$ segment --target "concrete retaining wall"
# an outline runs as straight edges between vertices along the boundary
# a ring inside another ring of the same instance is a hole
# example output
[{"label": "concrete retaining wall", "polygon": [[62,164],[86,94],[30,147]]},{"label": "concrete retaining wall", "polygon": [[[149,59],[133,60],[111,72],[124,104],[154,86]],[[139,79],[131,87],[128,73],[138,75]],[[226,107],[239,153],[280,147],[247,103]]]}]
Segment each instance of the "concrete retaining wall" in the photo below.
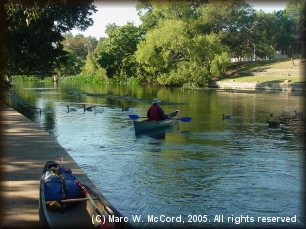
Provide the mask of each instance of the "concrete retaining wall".
[{"label": "concrete retaining wall", "polygon": [[247,90],[258,90],[262,89],[267,90],[274,90],[291,91],[300,90],[305,91],[306,89],[306,83],[291,83],[289,80],[282,83],[262,83],[257,81],[253,82],[222,82],[216,81],[210,84],[211,87],[215,87],[223,89],[228,89]]},{"label": "concrete retaining wall", "polygon": [[284,69],[273,69],[259,68],[255,70],[249,71],[240,71],[239,74],[241,76],[251,76],[249,75],[258,76],[267,76],[284,77],[287,79],[282,82],[275,83],[269,82],[261,82],[257,81],[251,82],[235,82],[235,80],[230,80],[230,82],[223,82],[215,81],[210,84],[210,87],[225,89],[251,90],[263,89],[264,90],[278,90],[287,91],[302,90],[302,91],[306,90],[306,83],[292,83],[290,79],[292,77],[305,77],[306,75],[305,67],[304,63],[295,63],[295,65],[290,68]]}]

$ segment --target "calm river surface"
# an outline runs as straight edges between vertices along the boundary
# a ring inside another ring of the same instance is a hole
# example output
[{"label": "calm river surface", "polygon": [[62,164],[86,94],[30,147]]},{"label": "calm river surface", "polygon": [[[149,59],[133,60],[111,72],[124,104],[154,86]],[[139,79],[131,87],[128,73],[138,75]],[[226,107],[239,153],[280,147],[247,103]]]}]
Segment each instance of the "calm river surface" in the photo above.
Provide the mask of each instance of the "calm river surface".
[{"label": "calm river surface", "polygon": [[[48,132],[62,145],[106,197],[129,221],[133,226],[140,228],[180,228],[213,226],[217,227],[256,226],[261,227],[302,226],[305,222],[303,209],[304,205],[304,155],[302,131],[297,123],[288,128],[268,128],[266,120],[271,112],[276,117],[281,115],[282,110],[290,110],[293,117],[294,111],[303,110],[303,100],[306,95],[299,92],[241,92],[212,90],[200,91],[185,91],[154,86],[96,85],[75,85],[59,83],[14,83],[13,89],[31,104],[42,109],[42,114],[30,118]],[[145,116],[151,100],[156,97],[163,101],[161,105],[165,112],[180,109],[180,117],[188,116],[193,118],[189,123],[179,122],[177,126],[165,131],[135,136],[132,120],[128,117],[129,113]],[[84,112],[82,104],[89,106],[104,107],[104,113]],[[67,112],[67,105],[78,108],[77,112]],[[222,120],[222,114],[231,115],[230,119]],[[125,107],[131,106],[130,111],[122,111],[121,105]],[[141,217],[140,222],[136,222],[136,217]],[[58,155],[54,155],[54,160],[58,159]],[[147,222],[153,219],[157,222]],[[281,220],[292,221],[286,223]],[[172,222],[160,222],[164,220]]]}]

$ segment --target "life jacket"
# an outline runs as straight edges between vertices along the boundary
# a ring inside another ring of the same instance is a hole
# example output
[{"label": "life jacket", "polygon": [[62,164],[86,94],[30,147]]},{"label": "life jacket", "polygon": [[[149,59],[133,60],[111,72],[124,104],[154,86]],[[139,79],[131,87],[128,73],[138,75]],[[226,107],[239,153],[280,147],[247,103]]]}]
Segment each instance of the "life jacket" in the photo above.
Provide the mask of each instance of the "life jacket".
[{"label": "life jacket", "polygon": [[157,110],[159,106],[153,105],[150,107],[150,120],[159,121],[159,114]]}]

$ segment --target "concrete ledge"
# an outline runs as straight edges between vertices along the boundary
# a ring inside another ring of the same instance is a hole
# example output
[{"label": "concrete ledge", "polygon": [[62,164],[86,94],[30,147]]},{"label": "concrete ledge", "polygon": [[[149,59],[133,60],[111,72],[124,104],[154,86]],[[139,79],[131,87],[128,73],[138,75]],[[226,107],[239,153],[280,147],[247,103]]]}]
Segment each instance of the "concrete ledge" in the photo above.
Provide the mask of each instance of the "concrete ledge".
[{"label": "concrete ledge", "polygon": [[1,139],[4,144],[4,148],[2,145],[1,170],[2,175],[1,184],[1,215],[0,228],[4,229],[11,228],[40,228],[38,211],[39,201],[39,184],[41,175],[46,161],[52,160],[59,161],[63,156],[65,165],[71,168],[74,174],[77,175],[80,181],[89,184],[89,186],[99,193],[94,185],[80,168],[69,154],[45,131],[33,122],[0,101],[1,119]]},{"label": "concrete ledge", "polygon": [[263,90],[261,89],[268,90],[273,90],[292,91],[296,91],[294,90],[301,91],[305,91],[306,89],[306,83],[292,83],[288,80],[289,81],[285,81],[282,83],[261,83],[257,81],[251,82],[233,82],[235,81],[229,82],[219,82],[221,81],[214,82],[209,86],[214,87],[215,87],[223,89],[229,89],[250,90]]}]

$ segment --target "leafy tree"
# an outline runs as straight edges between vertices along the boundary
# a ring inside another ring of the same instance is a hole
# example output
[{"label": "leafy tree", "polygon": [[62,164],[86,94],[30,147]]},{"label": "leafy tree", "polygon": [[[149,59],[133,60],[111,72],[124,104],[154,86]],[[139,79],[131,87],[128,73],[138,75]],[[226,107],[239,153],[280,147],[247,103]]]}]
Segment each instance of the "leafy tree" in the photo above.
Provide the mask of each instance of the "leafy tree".
[{"label": "leafy tree", "polygon": [[78,59],[85,60],[88,54],[92,52],[96,47],[98,42],[96,38],[89,36],[90,37],[85,37],[81,34],[78,34],[74,36],[65,36],[65,40],[62,42],[66,50],[70,50]]},{"label": "leafy tree", "polygon": [[285,16],[287,16],[289,20],[293,21],[295,26],[294,25],[294,30],[295,34],[299,34],[300,32],[306,28],[306,19],[305,21],[306,13],[306,0],[291,0],[287,5],[284,11]]},{"label": "leafy tree", "polygon": [[97,61],[96,53],[94,52],[88,55],[86,59],[85,64],[82,68],[81,75],[90,76],[98,76],[105,79],[102,81],[106,82],[107,80],[106,70],[100,67]]},{"label": "leafy tree", "polygon": [[158,25],[159,20],[170,19],[186,20],[191,20],[195,19],[198,15],[197,13],[197,9],[200,5],[208,3],[208,0],[190,0],[180,1],[182,0],[165,1],[139,0],[136,6],[136,10],[138,10],[138,14],[142,23],[141,27],[144,31],[148,31]]},{"label": "leafy tree", "polygon": [[135,53],[136,59],[144,68],[146,71],[149,79],[164,85],[181,85],[190,82],[192,82],[197,85],[206,85],[212,76],[219,75],[224,71],[225,71],[230,61],[230,57],[225,46],[221,45],[219,38],[215,35],[199,35],[191,36],[189,29],[189,24],[181,20],[167,19],[159,22],[159,26],[157,28],[150,30],[144,40],[139,43],[137,52]]},{"label": "leafy tree", "polygon": [[75,55],[70,51],[68,51],[66,55],[67,61],[64,63],[60,63],[59,67],[55,67],[54,71],[60,76],[70,76],[77,75],[80,71],[81,66],[83,65],[82,61],[77,59]]},{"label": "leafy tree", "polygon": [[276,20],[277,20],[275,33],[276,37],[276,44],[274,48],[277,50],[284,50],[286,54],[292,55],[289,52],[289,46],[292,46],[293,43],[297,34],[294,28],[295,26],[295,22],[288,17],[285,13],[285,11],[280,11],[276,12]]},{"label": "leafy tree", "polygon": [[144,68],[149,74],[157,76],[159,73],[163,73],[167,72],[170,67],[174,65],[178,62],[182,61],[188,57],[188,51],[183,47],[187,43],[189,39],[184,32],[186,25],[183,21],[179,21],[167,19],[160,22],[159,28],[154,29],[150,30],[144,40],[140,42],[137,48],[137,52],[135,53],[136,59],[139,63],[143,64]]},{"label": "leafy tree", "polygon": [[[286,23],[286,30],[293,31],[284,38],[288,38],[284,41],[291,46],[291,48],[288,52],[289,56],[292,56],[292,50],[294,43],[295,39],[299,37],[300,40],[301,38],[305,40],[306,22],[305,18],[306,10],[306,0],[291,0],[287,5],[282,16],[286,19],[281,20]],[[283,36],[281,36],[282,40],[284,40]]]},{"label": "leafy tree", "polygon": [[274,48],[276,45],[278,32],[277,31],[277,21],[276,12],[272,13],[266,13],[261,10],[254,14],[254,30],[252,30],[254,40],[253,41],[255,55],[260,57],[263,58],[267,57],[272,59],[273,55]]},{"label": "leafy tree", "polygon": [[98,42],[96,38],[90,36],[85,38],[82,34],[78,34],[74,36],[70,33],[67,33],[63,35],[65,39],[62,43],[68,53],[69,57],[68,61],[66,63],[62,63],[60,64],[60,68],[55,68],[55,70],[59,75],[63,76],[67,76],[76,75],[80,73],[85,63],[86,59],[90,53],[92,53],[95,48],[96,47]]},{"label": "leafy tree", "polygon": [[209,34],[213,33],[219,36],[223,44],[229,47],[231,51],[232,55],[237,57],[251,54],[253,50],[253,43],[254,39],[251,31],[253,27],[253,17],[254,11],[249,4],[241,0],[222,0],[218,1],[210,1],[206,4],[200,5],[197,10],[199,15],[198,19],[194,23],[196,33],[205,34]]},{"label": "leafy tree", "polygon": [[159,1],[141,0],[137,6],[142,23],[142,27],[147,33],[143,40],[139,43],[137,52],[135,53],[136,59],[145,71],[147,82],[157,82],[164,85],[180,85],[184,84],[203,85],[213,77],[220,77],[229,65],[230,55],[237,57],[255,56],[271,58],[274,48],[281,44],[288,47],[295,37],[293,22],[300,25],[303,17],[297,17],[300,12],[305,9],[304,4],[305,0],[293,0],[285,15],[281,12],[267,13],[260,11],[255,11],[249,4],[242,0],[200,1]]},{"label": "leafy tree", "polygon": [[151,1],[147,0],[141,0],[137,2],[136,9],[138,12],[139,17],[142,22],[142,23],[140,26],[143,30],[147,32],[149,30],[153,28],[158,24],[159,16],[153,14],[153,7]]},{"label": "leafy tree", "polygon": [[53,72],[55,68],[60,68],[61,64],[67,62],[69,58],[61,43],[64,39],[61,34],[68,32],[73,28],[77,28],[83,31],[94,23],[90,17],[96,10],[92,0],[81,0],[77,1],[67,0],[41,0],[43,1],[10,0],[5,4],[5,8],[7,15],[7,49],[5,50],[7,55],[7,71],[14,74],[35,74],[47,75]]},{"label": "leafy tree", "polygon": [[135,70],[136,62],[133,56],[137,48],[137,45],[142,36],[142,33],[140,29],[132,23],[128,22],[126,26],[117,26],[114,24],[109,24],[105,31],[107,33],[108,37],[99,42],[96,52],[97,62],[101,67],[106,69],[107,75],[108,77],[112,78],[116,77],[119,80],[123,80],[125,81],[127,77],[131,77],[135,75]]}]

